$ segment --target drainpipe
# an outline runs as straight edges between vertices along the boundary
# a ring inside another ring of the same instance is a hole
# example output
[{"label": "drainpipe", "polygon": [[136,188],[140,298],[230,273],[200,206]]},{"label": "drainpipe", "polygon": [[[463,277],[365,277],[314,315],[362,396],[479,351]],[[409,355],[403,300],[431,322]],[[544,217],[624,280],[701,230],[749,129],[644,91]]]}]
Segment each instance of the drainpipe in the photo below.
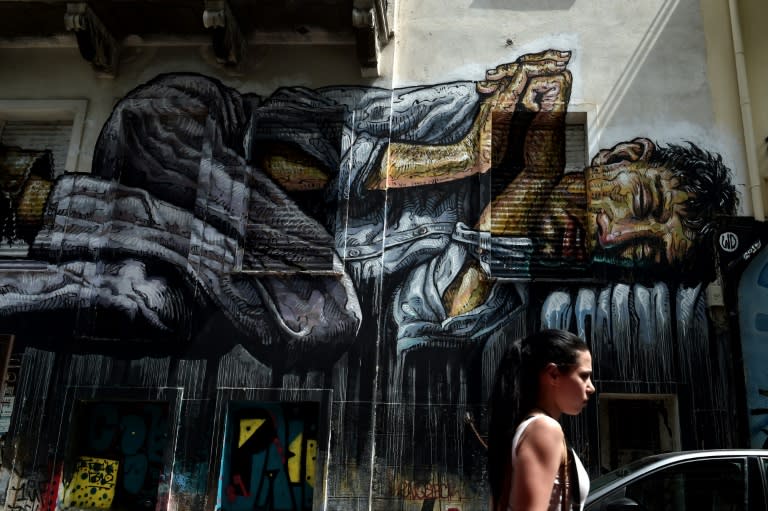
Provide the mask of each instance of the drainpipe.
[{"label": "drainpipe", "polygon": [[729,0],[729,9],[736,67],[736,73],[745,145],[750,192],[752,197],[753,215],[756,220],[761,221],[765,219],[761,185],[755,146],[756,148],[753,126],[745,60],[740,24],[737,0]]}]

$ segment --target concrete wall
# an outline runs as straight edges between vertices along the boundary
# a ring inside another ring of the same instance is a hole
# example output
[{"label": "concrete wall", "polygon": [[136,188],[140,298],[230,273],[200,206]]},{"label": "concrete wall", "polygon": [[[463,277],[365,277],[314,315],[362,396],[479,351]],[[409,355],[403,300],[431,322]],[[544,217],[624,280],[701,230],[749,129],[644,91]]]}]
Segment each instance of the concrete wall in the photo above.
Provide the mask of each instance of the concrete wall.
[{"label": "concrete wall", "polygon": [[768,19],[768,15],[760,2],[752,1],[739,2],[746,63],[755,141],[755,147],[750,149],[756,153],[762,184],[764,201],[767,197],[765,176],[768,176],[768,144],[765,139],[768,135],[768,102],[766,91],[766,83],[768,64],[763,50],[768,42],[768,38],[764,29]]}]

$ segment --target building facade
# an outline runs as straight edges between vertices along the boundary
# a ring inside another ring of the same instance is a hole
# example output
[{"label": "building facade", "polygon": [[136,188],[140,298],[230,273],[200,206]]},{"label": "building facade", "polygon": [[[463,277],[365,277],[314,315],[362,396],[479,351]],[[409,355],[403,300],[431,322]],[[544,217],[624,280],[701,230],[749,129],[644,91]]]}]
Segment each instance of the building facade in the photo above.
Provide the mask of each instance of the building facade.
[{"label": "building facade", "polygon": [[764,400],[765,264],[763,213],[768,115],[761,21],[767,16],[757,1],[639,0],[316,0],[253,3],[242,0],[73,2],[0,0],[0,185],[3,191],[0,273],[0,328],[4,358],[0,495],[7,509],[306,510],[481,510],[488,504],[485,468],[486,405],[499,359],[512,341],[540,328],[565,328],[585,338],[593,352],[597,393],[582,415],[563,422],[592,477],[642,456],[667,450],[764,445],[767,431],[760,400]]}]

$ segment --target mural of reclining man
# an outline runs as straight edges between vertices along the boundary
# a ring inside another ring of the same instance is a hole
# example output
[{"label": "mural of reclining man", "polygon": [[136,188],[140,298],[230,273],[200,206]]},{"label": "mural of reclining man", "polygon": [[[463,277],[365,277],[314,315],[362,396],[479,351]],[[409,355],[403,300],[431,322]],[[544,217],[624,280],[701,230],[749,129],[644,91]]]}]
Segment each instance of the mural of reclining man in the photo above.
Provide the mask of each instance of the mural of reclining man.
[{"label": "mural of reclining man", "polygon": [[[224,317],[240,335],[235,339],[267,365],[286,367],[327,366],[346,350],[377,305],[391,303],[377,294],[384,279],[396,295],[392,305],[400,351],[427,344],[478,341],[508,322],[512,312],[527,304],[526,287],[494,280],[494,267],[522,278],[530,276],[531,261],[548,261],[553,265],[585,264],[589,259],[615,266],[686,269],[708,234],[716,213],[733,214],[737,198],[721,159],[692,145],[662,147],[642,138],[600,152],[585,172],[564,174],[564,127],[571,82],[568,52],[548,50],[490,70],[484,80],[390,90],[366,87],[282,88],[267,98],[238,92],[202,75],[165,74],[135,89],[119,102],[103,129],[96,146],[92,175],[65,174],[54,183],[28,256],[45,264],[35,273],[4,271],[0,277],[0,315],[10,322],[30,313],[90,308],[129,319],[138,337],[196,339],[202,317]],[[107,324],[93,324],[78,335],[126,337]],[[329,274],[293,272],[326,263],[334,270]],[[490,187],[480,177],[493,175]]]}]

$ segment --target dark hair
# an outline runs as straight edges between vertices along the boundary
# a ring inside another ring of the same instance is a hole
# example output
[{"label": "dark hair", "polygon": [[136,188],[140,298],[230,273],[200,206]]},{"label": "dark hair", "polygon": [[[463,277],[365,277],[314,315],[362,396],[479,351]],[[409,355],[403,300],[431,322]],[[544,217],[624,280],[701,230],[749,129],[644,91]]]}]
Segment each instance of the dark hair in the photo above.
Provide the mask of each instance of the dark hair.
[{"label": "dark hair", "polygon": [[564,372],[577,363],[580,352],[589,351],[588,345],[579,337],[568,331],[552,329],[546,329],[514,341],[502,357],[496,372],[494,387],[489,401],[488,472],[490,486],[495,502],[499,502],[506,467],[509,463],[512,437],[517,426],[535,406],[539,389],[539,373],[552,362]]},{"label": "dark hair", "polygon": [[723,163],[722,156],[705,151],[688,140],[687,146],[674,144],[663,146],[657,145],[649,159],[649,163],[667,167],[681,182],[681,188],[692,196],[685,203],[685,211],[681,218],[684,226],[693,234],[690,238],[703,240],[712,235],[715,227],[715,216],[720,215],[735,215],[738,204],[738,197],[735,187],[730,180],[731,170]]}]

